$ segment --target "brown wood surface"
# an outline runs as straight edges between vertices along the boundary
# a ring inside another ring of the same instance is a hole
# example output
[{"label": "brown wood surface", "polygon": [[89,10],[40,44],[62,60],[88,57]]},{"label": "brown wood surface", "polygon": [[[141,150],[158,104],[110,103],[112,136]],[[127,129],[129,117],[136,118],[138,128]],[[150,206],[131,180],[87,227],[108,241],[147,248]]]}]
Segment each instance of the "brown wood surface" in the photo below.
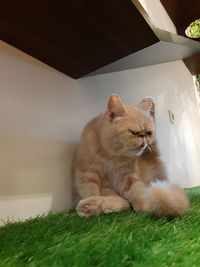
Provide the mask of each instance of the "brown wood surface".
[{"label": "brown wood surface", "polygon": [[133,4],[128,0],[48,0],[2,0],[0,3],[0,36],[2,40],[23,51],[49,65],[74,78],[77,78],[135,52],[159,41],[151,29]]},{"label": "brown wood surface", "polygon": [[[189,24],[195,20],[200,18],[200,0],[189,0],[191,1],[183,0],[161,0],[161,2],[174,23],[176,28],[179,35],[186,36],[185,33],[186,28],[190,25]],[[200,40],[198,39],[200,38],[196,39],[194,40]]]}]

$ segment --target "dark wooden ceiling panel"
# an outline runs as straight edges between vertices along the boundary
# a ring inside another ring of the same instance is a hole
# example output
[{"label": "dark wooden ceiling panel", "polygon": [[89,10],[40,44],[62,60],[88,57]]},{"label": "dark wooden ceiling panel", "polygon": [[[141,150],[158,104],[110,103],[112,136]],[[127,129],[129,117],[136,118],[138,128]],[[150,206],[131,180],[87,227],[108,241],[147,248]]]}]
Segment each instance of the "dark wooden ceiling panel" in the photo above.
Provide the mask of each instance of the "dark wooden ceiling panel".
[{"label": "dark wooden ceiling panel", "polygon": [[0,2],[0,29],[1,39],[6,42],[70,76],[74,78],[80,77],[130,54],[142,49],[159,41],[149,26],[145,21],[137,9],[130,0],[62,0],[58,1],[40,0],[22,0],[18,1],[14,0],[5,0]]},{"label": "dark wooden ceiling panel", "polygon": [[[189,24],[195,20],[200,18],[200,1],[198,0],[182,1],[184,0],[161,0],[161,2],[172,20],[176,28],[179,35],[186,36],[185,33],[186,28],[190,25]],[[196,39],[197,40],[200,38]]]}]

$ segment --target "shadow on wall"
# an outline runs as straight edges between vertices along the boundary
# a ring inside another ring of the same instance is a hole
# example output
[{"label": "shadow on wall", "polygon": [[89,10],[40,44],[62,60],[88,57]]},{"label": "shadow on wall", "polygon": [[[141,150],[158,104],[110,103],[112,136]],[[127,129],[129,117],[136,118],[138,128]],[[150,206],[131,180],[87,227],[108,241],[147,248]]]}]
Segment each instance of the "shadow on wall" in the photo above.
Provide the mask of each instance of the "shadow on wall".
[{"label": "shadow on wall", "polygon": [[73,143],[55,140],[14,137],[0,137],[0,145],[1,149],[0,158],[1,165],[0,172],[0,218],[6,220],[7,216],[15,220],[18,218],[23,219],[52,211],[54,212],[71,208],[71,163],[76,145]]}]

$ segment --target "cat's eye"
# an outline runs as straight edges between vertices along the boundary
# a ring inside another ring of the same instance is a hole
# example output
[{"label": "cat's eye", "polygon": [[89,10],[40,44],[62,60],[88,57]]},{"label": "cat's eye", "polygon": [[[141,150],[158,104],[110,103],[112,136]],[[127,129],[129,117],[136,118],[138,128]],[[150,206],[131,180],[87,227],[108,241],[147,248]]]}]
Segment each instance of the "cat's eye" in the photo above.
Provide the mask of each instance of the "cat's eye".
[{"label": "cat's eye", "polygon": [[136,136],[140,134],[138,133],[140,132],[129,129],[129,131],[132,135]]},{"label": "cat's eye", "polygon": [[147,136],[151,136],[152,135],[152,131],[147,131],[146,134]]}]

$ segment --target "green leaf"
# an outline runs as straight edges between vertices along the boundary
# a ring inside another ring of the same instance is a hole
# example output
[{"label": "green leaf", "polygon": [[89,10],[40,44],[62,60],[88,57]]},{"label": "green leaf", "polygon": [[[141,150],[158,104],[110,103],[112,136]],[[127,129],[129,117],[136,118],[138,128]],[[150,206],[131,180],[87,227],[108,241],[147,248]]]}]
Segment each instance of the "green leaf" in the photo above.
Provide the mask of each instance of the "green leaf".
[{"label": "green leaf", "polygon": [[200,38],[200,19],[198,19],[196,20],[189,25],[185,31],[186,36],[190,38]]}]

